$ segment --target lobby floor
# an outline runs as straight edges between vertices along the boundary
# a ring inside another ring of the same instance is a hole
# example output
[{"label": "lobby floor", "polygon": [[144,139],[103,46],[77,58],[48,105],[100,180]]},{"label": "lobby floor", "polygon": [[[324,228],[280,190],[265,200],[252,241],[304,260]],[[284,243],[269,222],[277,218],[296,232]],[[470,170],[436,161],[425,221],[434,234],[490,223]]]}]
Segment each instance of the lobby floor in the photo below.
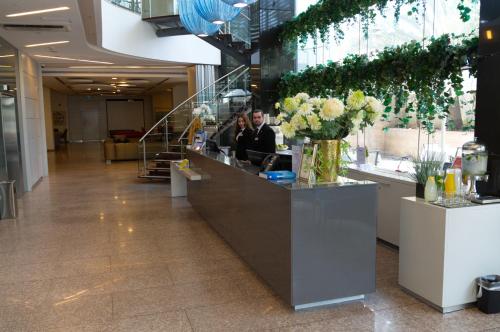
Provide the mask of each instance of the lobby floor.
[{"label": "lobby floor", "polygon": [[0,219],[0,331],[249,331],[500,331],[500,315],[486,315],[473,308],[443,315],[404,293],[397,287],[398,253],[379,244],[377,248],[377,292],[367,296],[366,300],[329,308],[294,312],[276,297],[190,207],[185,198],[169,198],[169,186],[164,183],[136,180],[136,162],[117,162],[110,165],[104,165],[97,144],[76,144],[56,153],[50,153],[50,174],[32,192],[25,194],[19,202],[19,217],[17,221]]}]

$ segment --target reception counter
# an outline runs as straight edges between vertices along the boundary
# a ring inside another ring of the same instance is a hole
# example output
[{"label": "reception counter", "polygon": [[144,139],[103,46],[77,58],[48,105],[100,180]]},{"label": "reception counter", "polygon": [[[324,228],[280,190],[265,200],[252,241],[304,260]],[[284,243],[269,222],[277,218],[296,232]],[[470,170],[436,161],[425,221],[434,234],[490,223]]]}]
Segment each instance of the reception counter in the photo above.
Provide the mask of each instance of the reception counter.
[{"label": "reception counter", "polygon": [[367,181],[346,180],[337,184],[312,185],[299,183],[281,184],[258,177],[256,168],[241,165],[235,160],[216,153],[188,151],[191,168],[201,175],[201,181],[187,181],[187,197],[192,206],[225,240],[270,286],[274,291],[295,309],[299,309],[360,299],[367,294],[375,291],[377,184]]}]

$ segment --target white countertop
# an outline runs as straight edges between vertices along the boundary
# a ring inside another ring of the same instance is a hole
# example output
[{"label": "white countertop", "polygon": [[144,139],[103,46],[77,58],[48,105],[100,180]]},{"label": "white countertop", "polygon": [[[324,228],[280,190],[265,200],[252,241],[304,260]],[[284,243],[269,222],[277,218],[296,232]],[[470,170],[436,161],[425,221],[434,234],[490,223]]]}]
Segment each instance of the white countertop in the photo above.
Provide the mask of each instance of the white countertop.
[{"label": "white countertop", "polygon": [[390,170],[380,168],[373,166],[359,166],[355,164],[350,164],[349,167],[350,170],[360,172],[394,180],[408,184],[415,184],[415,182],[408,173],[402,173]]}]

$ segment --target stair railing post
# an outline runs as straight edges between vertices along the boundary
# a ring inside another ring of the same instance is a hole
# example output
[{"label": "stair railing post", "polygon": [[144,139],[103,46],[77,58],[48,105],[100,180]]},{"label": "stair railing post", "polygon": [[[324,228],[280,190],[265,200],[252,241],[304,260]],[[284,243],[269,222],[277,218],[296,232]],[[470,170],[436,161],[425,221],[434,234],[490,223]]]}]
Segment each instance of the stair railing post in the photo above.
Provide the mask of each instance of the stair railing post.
[{"label": "stair railing post", "polygon": [[169,120],[165,119],[165,134],[166,148],[166,152],[169,152],[169,141],[168,137],[169,133],[168,125],[168,121]]},{"label": "stair railing post", "polygon": [[144,139],[143,144],[143,175],[147,175],[147,165],[146,148],[146,142]]}]

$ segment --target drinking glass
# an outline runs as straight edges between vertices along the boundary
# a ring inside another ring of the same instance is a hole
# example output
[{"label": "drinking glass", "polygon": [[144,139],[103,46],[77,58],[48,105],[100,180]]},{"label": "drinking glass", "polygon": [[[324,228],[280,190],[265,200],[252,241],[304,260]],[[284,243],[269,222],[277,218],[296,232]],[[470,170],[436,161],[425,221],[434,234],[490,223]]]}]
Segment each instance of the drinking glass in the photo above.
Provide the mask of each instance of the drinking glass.
[{"label": "drinking glass", "polygon": [[444,179],[445,181],[445,175],[444,171],[440,170],[436,175],[435,178],[438,191],[438,202],[442,202],[444,200],[445,184]]},{"label": "drinking glass", "polygon": [[454,169],[454,179],[456,192],[455,193],[455,203],[457,204],[461,204],[463,203],[462,198],[462,174],[461,169]]},{"label": "drinking glass", "polygon": [[446,196],[445,204],[453,204],[454,199],[456,192],[455,177],[455,173],[453,169],[448,169],[446,173],[445,182],[445,198]]}]

